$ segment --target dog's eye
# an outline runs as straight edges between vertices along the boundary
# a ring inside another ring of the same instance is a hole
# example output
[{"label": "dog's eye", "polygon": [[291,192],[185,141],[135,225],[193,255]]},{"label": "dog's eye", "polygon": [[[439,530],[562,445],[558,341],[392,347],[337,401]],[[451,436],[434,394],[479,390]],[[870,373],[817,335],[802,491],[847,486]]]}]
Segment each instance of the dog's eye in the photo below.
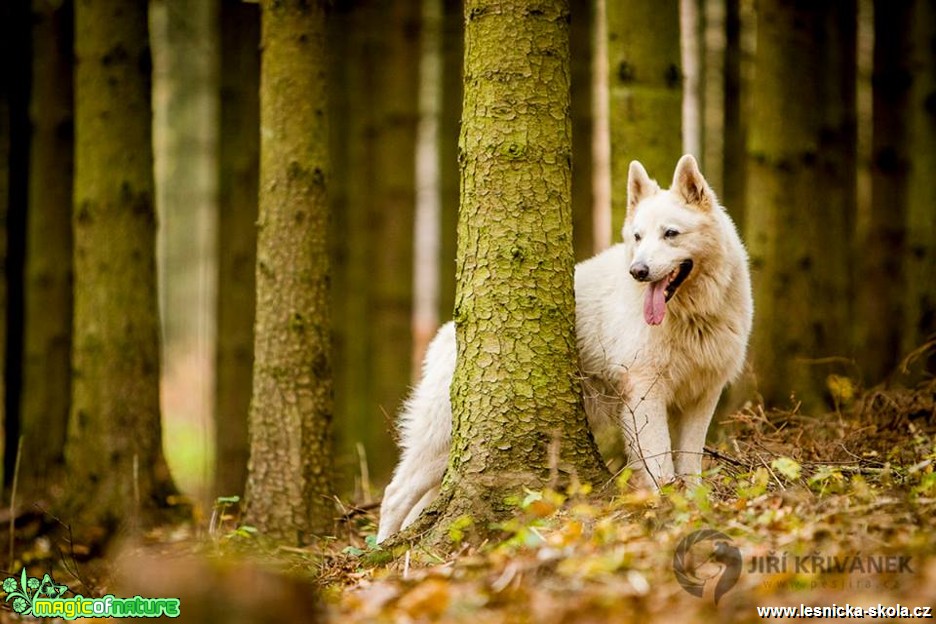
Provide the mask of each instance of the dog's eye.
[{"label": "dog's eye", "polygon": [[640,242],[641,240],[641,236],[640,234],[635,232],[634,234],[634,238],[636,242]]},{"label": "dog's eye", "polygon": [[664,238],[667,239],[672,239],[678,236],[680,232],[674,229],[667,229],[664,233]]}]

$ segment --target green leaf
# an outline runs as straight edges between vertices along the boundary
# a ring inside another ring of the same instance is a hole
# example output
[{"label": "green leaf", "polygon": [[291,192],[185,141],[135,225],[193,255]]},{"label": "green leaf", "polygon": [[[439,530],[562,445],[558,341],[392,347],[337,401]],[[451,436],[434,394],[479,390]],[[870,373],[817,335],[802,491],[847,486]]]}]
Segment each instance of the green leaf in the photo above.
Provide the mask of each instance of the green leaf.
[{"label": "green leaf", "polygon": [[790,480],[795,480],[799,478],[801,473],[801,467],[799,463],[788,457],[780,457],[771,461],[771,468],[785,477]]}]

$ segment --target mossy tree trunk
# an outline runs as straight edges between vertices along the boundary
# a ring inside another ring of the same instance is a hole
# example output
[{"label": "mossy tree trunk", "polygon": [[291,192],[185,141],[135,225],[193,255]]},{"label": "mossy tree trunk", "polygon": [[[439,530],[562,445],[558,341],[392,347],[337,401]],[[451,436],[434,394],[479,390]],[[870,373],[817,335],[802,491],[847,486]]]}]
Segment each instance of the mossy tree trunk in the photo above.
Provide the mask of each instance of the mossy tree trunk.
[{"label": "mossy tree trunk", "polygon": [[910,37],[912,1],[889,2],[874,0],[874,42],[872,88],[871,200],[866,235],[859,245],[861,252],[858,271],[857,330],[858,363],[864,372],[868,383],[877,383],[894,370],[898,362],[905,311],[904,255],[906,250],[906,226],[910,161],[911,76],[910,63]]},{"label": "mossy tree trunk", "polygon": [[465,90],[460,148],[462,202],[459,218],[456,309],[457,365],[451,391],[454,427],[449,463],[439,498],[412,528],[415,533],[432,524],[427,543],[443,545],[450,543],[449,526],[455,519],[471,518],[476,538],[490,531],[489,522],[514,511],[526,488],[544,488],[553,477],[573,475],[583,482],[598,483],[606,475],[585,420],[577,374],[577,352],[574,335],[573,254],[571,230],[571,149],[569,39],[569,8],[567,0],[470,0],[466,3]]},{"label": "mossy tree trunk", "polygon": [[835,72],[855,72],[854,56],[836,61],[829,47],[853,38],[855,33],[826,36],[825,29],[836,27],[830,5],[795,3],[771,0],[759,4],[752,113],[749,134],[746,231],[752,266],[757,320],[751,341],[759,392],[768,404],[786,403],[792,393],[812,406],[821,401],[824,378],[810,362],[817,358],[844,355],[847,323],[849,236],[854,195],[837,189],[854,183],[853,173],[826,169],[854,151],[854,125],[847,122],[847,115],[830,107],[842,97]]},{"label": "mossy tree trunk", "polygon": [[237,0],[223,0],[220,7],[221,39],[219,166],[218,272],[216,377],[214,410],[216,427],[215,494],[220,495],[241,495],[244,488],[249,451],[247,433],[247,421],[250,403],[253,356],[253,329],[255,304],[256,234],[259,164],[259,11],[257,6]]},{"label": "mossy tree trunk", "polygon": [[[936,290],[933,285],[936,274],[936,185],[933,181],[933,173],[936,169],[936,65],[936,6],[928,0],[917,0],[914,4],[913,35],[913,84],[911,109],[913,128],[910,152],[913,156],[908,183],[907,254],[906,275],[906,321],[904,325],[903,352],[908,353],[936,335]],[[932,355],[920,366],[931,374],[936,374],[936,356]]]},{"label": "mossy tree trunk", "polygon": [[257,296],[253,393],[249,425],[251,451],[246,492],[246,521],[274,540],[294,545],[308,543],[312,537],[330,532],[333,523],[331,423],[332,411],[331,346],[327,185],[329,176],[326,69],[326,1],[266,0],[261,3],[262,45],[260,101],[260,190],[257,253]]},{"label": "mossy tree trunk", "polygon": [[682,152],[682,121],[683,80],[681,71],[679,2],[649,2],[645,0],[607,0],[606,8],[608,50],[610,135],[611,139],[612,241],[620,241],[620,232],[626,215],[628,167],[631,160],[639,159],[654,176],[671,171]]},{"label": "mossy tree trunk", "polygon": [[33,53],[30,116],[32,129],[24,296],[25,316],[22,390],[20,412],[23,456],[29,459],[21,463],[21,487],[37,498],[47,496],[48,489],[60,476],[63,465],[71,389],[72,271],[72,235],[71,218],[74,138],[72,62],[73,7],[70,1],[55,6],[47,2],[33,1]]},{"label": "mossy tree trunk", "polygon": [[111,0],[77,0],[75,8],[76,75],[75,80],[74,295],[72,403],[66,452],[66,469],[72,482],[66,499],[67,519],[80,535],[133,522],[155,523],[175,488],[163,456],[159,402],[159,324],[156,295],[154,183],[151,126],[151,69],[146,4]]}]

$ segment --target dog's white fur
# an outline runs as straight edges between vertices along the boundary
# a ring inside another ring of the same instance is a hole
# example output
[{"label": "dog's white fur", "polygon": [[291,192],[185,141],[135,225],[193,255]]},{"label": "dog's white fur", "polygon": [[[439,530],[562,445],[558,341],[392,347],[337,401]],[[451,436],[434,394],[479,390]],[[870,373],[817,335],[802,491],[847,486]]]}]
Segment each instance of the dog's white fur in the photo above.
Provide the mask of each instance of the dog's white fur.
[{"label": "dog's white fur", "polygon": [[[584,375],[585,408],[592,427],[613,423],[623,432],[636,484],[655,487],[678,476],[698,480],[705,437],[722,388],[742,371],[753,311],[746,252],[731,220],[700,173],[693,157],[688,155],[678,161],[671,188],[663,192],[638,161],[631,162],[628,184],[628,215],[622,232],[624,241],[576,267],[575,281],[577,341]],[[451,322],[442,327],[428,348],[420,380],[400,415],[402,458],[383,497],[378,542],[410,524],[437,495],[448,460],[452,423],[449,391],[456,360],[455,326]],[[649,284],[671,276],[685,260],[692,260],[694,268],[666,305],[663,319],[647,313]],[[646,270],[642,283],[628,272],[638,266]]]}]

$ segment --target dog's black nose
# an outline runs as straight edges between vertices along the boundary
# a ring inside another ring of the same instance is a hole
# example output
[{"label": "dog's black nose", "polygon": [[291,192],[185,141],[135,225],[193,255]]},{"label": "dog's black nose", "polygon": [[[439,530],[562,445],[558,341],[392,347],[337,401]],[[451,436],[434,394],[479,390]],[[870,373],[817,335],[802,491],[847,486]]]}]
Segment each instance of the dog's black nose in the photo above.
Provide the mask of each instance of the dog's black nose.
[{"label": "dog's black nose", "polygon": [[649,274],[649,267],[644,263],[636,263],[631,266],[630,271],[631,276],[639,281],[647,281]]}]

